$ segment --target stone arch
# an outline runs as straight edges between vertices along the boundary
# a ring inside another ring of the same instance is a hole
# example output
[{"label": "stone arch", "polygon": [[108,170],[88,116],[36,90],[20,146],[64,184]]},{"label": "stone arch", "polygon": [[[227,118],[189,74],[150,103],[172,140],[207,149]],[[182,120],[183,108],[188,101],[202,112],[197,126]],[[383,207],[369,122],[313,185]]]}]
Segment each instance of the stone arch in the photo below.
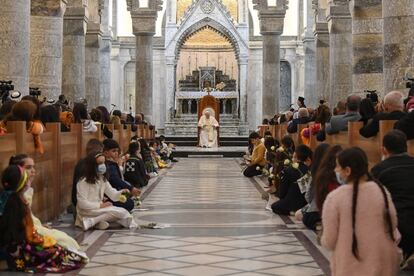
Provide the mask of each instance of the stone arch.
[{"label": "stone arch", "polygon": [[182,47],[189,38],[196,33],[206,28],[210,27],[225,38],[232,46],[234,50],[237,61],[240,55],[240,47],[238,42],[234,34],[227,28],[220,23],[211,18],[207,17],[195,23],[185,30],[180,36],[176,43],[175,48],[175,56],[177,61]]}]

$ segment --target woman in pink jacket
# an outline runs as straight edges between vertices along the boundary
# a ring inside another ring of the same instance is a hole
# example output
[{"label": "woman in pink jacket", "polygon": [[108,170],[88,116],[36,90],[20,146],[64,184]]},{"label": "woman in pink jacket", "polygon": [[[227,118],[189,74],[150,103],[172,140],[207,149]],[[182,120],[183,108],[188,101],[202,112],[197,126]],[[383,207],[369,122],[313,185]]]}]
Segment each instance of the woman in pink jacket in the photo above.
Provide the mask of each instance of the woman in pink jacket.
[{"label": "woman in pink jacket", "polygon": [[332,276],[350,276],[354,275],[375,276],[386,276],[397,275],[401,258],[401,254],[397,246],[397,242],[400,237],[397,228],[396,210],[389,194],[383,186],[372,181],[368,173],[368,160],[364,151],[359,148],[355,147],[342,151],[338,156],[335,171],[341,187],[330,193],[324,202],[322,215],[323,233],[321,240],[322,246],[333,252],[331,259]]}]

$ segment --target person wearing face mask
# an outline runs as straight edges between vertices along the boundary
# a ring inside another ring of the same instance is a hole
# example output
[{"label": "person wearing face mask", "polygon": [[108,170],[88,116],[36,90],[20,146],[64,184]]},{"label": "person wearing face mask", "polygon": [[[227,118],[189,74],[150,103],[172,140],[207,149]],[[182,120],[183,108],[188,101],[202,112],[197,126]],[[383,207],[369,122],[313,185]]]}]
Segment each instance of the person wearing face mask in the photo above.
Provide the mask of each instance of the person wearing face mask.
[{"label": "person wearing face mask", "polygon": [[338,180],[342,185],[327,196],[323,206],[322,218],[323,232],[321,239],[322,246],[333,253],[330,260],[332,275],[341,276],[355,275],[374,276],[384,276],[397,275],[401,258],[400,250],[397,245],[400,236],[397,227],[397,219],[396,210],[388,192],[382,185],[372,181],[368,171],[368,158],[364,151],[356,146],[340,152],[337,157],[335,170]]},{"label": "person wearing face mask", "polygon": [[71,270],[78,269],[89,260],[85,255],[70,250],[59,245],[56,240],[52,237],[39,234],[35,227],[33,222],[29,204],[25,198],[25,192],[28,187],[29,176],[23,167],[12,165],[3,170],[1,179],[2,185],[0,192],[0,247],[6,251],[7,263],[10,271],[14,271],[30,273],[64,273]]},{"label": "person wearing face mask", "polygon": [[[106,159],[106,166],[108,174],[108,180],[110,184],[114,189],[118,190],[128,190],[130,194],[134,197],[138,197],[140,194],[140,190],[124,180],[122,172],[121,167],[119,163],[120,159],[119,154],[120,148],[119,143],[112,139],[107,139],[103,141],[104,148],[103,153]],[[128,198],[126,202],[114,202],[114,206],[122,207],[128,211],[132,211],[134,208],[134,202],[132,198]]]},{"label": "person wearing face mask", "polygon": [[27,203],[30,210],[34,226],[34,227],[39,234],[45,236],[53,237],[59,245],[65,248],[73,250],[79,250],[80,248],[79,244],[75,240],[65,233],[61,231],[43,226],[41,222],[31,211],[32,202],[33,198],[34,190],[32,186],[36,173],[34,160],[25,154],[18,154],[11,157],[9,161],[9,165],[17,165],[23,167],[26,171],[28,175],[28,181],[27,186],[24,190],[23,196]]},{"label": "person wearing face mask", "polygon": [[398,130],[392,130],[385,135],[383,139],[383,148],[382,146],[383,161],[372,168],[371,172],[374,178],[384,185],[389,190],[396,208],[398,217],[398,228],[402,236],[399,246],[403,250],[404,256],[404,261],[402,265],[402,269],[414,269],[414,157],[408,155],[407,150],[407,139],[405,134]]},{"label": "person wearing face mask", "polygon": [[[86,156],[84,172],[83,176],[77,185],[77,215],[75,224],[80,227],[85,231],[94,227],[101,230],[107,229],[110,222],[115,222],[126,228],[136,228],[137,226],[131,214],[123,208],[114,206],[112,202],[123,202],[127,201],[126,194],[130,194],[128,189],[122,189],[118,191],[112,187],[108,181],[107,175],[107,168],[105,162],[105,157],[102,153],[92,154]],[[103,196],[107,196],[112,201],[105,201]]]}]

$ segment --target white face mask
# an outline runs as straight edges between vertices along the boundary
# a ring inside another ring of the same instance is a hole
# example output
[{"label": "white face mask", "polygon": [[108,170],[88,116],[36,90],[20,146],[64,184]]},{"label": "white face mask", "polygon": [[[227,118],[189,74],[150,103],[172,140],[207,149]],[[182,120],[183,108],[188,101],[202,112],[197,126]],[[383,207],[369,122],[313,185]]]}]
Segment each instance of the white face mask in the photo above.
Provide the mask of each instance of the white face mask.
[{"label": "white face mask", "polygon": [[348,183],[341,177],[340,173],[336,172],[335,171],[337,182],[341,185],[345,185]]},{"label": "white face mask", "polygon": [[97,173],[101,175],[105,174],[106,172],[106,166],[104,163],[97,166]]}]

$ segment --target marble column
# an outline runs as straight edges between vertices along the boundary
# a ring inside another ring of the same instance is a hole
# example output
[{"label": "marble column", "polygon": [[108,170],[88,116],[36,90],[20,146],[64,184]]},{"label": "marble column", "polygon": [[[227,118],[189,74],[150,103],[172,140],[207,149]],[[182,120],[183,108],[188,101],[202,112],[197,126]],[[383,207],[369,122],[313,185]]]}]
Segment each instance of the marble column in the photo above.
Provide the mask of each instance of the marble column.
[{"label": "marble column", "polygon": [[99,105],[100,100],[101,84],[101,73],[100,54],[100,50],[102,42],[102,31],[99,23],[93,22],[88,22],[86,37],[85,42],[85,88],[86,90],[85,95],[88,102],[88,107],[93,108]]},{"label": "marble column", "polygon": [[364,90],[376,90],[383,95],[385,91],[383,91],[383,31],[382,8],[382,4],[381,0],[372,1],[368,2],[364,0],[353,0],[353,14],[352,28],[353,42],[353,93],[360,94],[364,92]]},{"label": "marble column", "polygon": [[392,90],[396,90],[405,91],[405,83],[402,78],[406,73],[410,78],[414,77],[414,56],[413,52],[414,46],[414,33],[413,29],[414,23],[414,1],[410,0],[382,0],[382,8],[384,32],[384,91],[388,92]]},{"label": "marble column", "polygon": [[307,12],[306,15],[306,23],[304,35],[302,40],[304,49],[304,96],[309,106],[317,106],[319,97],[316,92],[316,42],[315,37],[313,33],[314,29],[314,13],[312,9],[312,4],[311,0],[306,0],[306,4],[305,8]]},{"label": "marble column", "polygon": [[87,0],[68,0],[66,11],[64,16],[63,27],[63,61],[62,84],[62,93],[71,101],[78,100],[81,98],[85,98],[85,36],[87,28],[88,15],[87,4]]},{"label": "marble column", "polygon": [[340,100],[345,99],[348,95],[352,93],[352,60],[353,56],[352,41],[352,19],[349,6],[349,0],[329,0],[328,4],[327,17],[329,31],[330,49],[330,75],[330,90],[329,101],[333,106]]},{"label": "marble column", "polygon": [[29,94],[29,64],[30,42],[30,1],[26,0],[1,0],[0,17],[0,80],[12,80],[16,90],[20,91],[23,94]]},{"label": "marble column", "polygon": [[247,57],[240,57],[239,60],[239,84],[240,98],[239,100],[240,108],[239,112],[240,116],[240,121],[243,123],[247,123],[247,102],[248,98],[247,91],[248,67],[248,61]]},{"label": "marble column", "polygon": [[315,14],[315,19],[314,32],[316,47],[315,51],[316,63],[316,94],[319,99],[329,100],[329,91],[330,87],[329,82],[329,34],[328,25],[326,21],[325,10],[321,9],[316,5],[314,6]]},{"label": "marble column", "polygon": [[109,13],[109,0],[102,0],[101,3],[103,3],[101,10],[101,27],[103,32],[102,37],[100,51],[100,73],[100,78],[101,86],[100,84],[99,104],[104,106],[110,109],[111,99],[111,70],[110,66],[111,60],[111,52],[112,40],[111,33],[109,25],[109,17],[111,16]]},{"label": "marble column", "polygon": [[118,5],[117,7],[118,0],[109,0],[112,1],[112,26],[111,24],[112,38],[114,40],[118,40]]},{"label": "marble column", "polygon": [[167,82],[166,87],[166,96],[165,94],[166,102],[166,122],[170,122],[173,120],[174,116],[174,112],[175,106],[174,108],[175,96],[175,76],[176,60],[174,56],[170,56],[172,57],[166,57],[166,78]]},{"label": "marble column", "polygon": [[287,1],[279,0],[277,1],[276,6],[268,6],[267,0],[257,0],[255,7],[259,12],[260,28],[263,40],[263,66],[262,73],[263,77],[262,96],[262,118],[272,118],[274,114],[279,113],[280,81],[280,37],[283,32],[284,22],[287,6]]},{"label": "marble column", "polygon": [[57,100],[62,90],[62,52],[63,30],[63,15],[65,11],[67,1],[57,0],[50,1],[48,0],[31,0],[30,35],[30,87],[37,87],[41,90],[42,95],[50,99]]},{"label": "marble column", "polygon": [[136,112],[142,112],[150,123],[153,119],[153,37],[155,33],[157,14],[158,11],[162,10],[162,1],[158,0],[148,0],[148,7],[140,7],[140,1],[136,0],[127,1],[128,5],[128,10],[131,13],[133,32],[136,38],[136,91],[135,101]]}]

